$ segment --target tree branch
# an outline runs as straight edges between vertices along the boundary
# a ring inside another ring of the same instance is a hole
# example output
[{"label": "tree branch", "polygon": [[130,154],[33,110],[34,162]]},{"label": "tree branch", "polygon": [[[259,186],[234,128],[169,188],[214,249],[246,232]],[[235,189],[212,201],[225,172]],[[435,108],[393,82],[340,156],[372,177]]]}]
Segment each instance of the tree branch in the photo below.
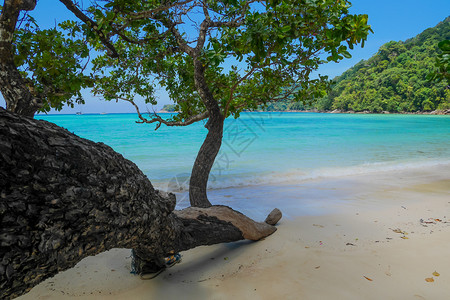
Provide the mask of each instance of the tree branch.
[{"label": "tree branch", "polygon": [[190,47],[187,42],[182,36],[176,27],[176,23],[168,19],[161,20],[161,21],[165,27],[166,26],[169,30],[173,34],[179,45],[181,50],[182,50],[187,54],[192,57],[196,57],[195,53],[194,48]]},{"label": "tree branch", "polygon": [[237,87],[251,75],[256,69],[256,67],[254,65],[251,70],[244,76],[233,85],[230,91],[229,99],[228,99],[225,107],[224,116],[228,116],[227,115],[229,108],[230,105],[233,98],[233,95]]},{"label": "tree branch", "polygon": [[206,36],[211,23],[211,19],[206,4],[203,4],[203,11],[205,18],[202,22],[200,26],[198,39],[197,40],[197,44],[195,48],[195,53],[196,51],[197,55],[201,52],[204,46],[204,44],[206,40]]},{"label": "tree branch", "polygon": [[64,4],[68,10],[75,14],[76,17],[78,18],[92,29],[98,36],[103,45],[107,48],[108,52],[109,52],[108,55],[113,58],[118,58],[119,56],[118,52],[109,40],[102,31],[98,30],[98,24],[87,16],[74,4],[72,0],[60,0],[60,2]]},{"label": "tree branch", "polygon": [[[238,228],[242,235],[243,239],[257,241],[270,235],[276,231],[276,227],[265,222],[256,222],[248,217],[239,212],[234,210],[226,206],[216,205],[208,208],[191,207],[181,210],[175,210],[174,213],[178,218],[186,220],[200,220],[203,218],[201,217],[210,219],[215,218],[219,220],[231,223],[234,227]],[[217,238],[222,239],[218,236],[217,231],[209,229],[211,234]],[[206,222],[210,228],[213,224],[212,221]],[[276,218],[275,225],[281,217],[281,211],[277,220]],[[179,250],[188,250],[186,249],[176,249]]]},{"label": "tree branch", "polygon": [[118,28],[116,28],[111,24],[112,31],[110,35],[111,36],[115,34],[119,36],[125,41],[131,44],[144,45],[149,42],[152,41],[166,38],[167,34],[168,36],[168,31],[166,31],[160,34],[155,35],[150,38],[146,38],[138,39],[131,38],[125,35],[122,31],[125,27],[122,26]]},{"label": "tree branch", "polygon": [[194,1],[192,0],[184,0],[186,1],[176,2],[165,6],[161,6],[157,8],[150,10],[143,11],[131,14],[131,18],[129,19],[130,21],[135,20],[145,19],[151,17],[156,13],[165,11],[171,8],[187,4],[188,3]]},{"label": "tree branch", "polygon": [[209,117],[209,113],[210,112],[206,111],[204,112],[191,117],[184,121],[168,121],[163,119],[158,115],[154,114],[153,118],[149,120],[144,118],[140,119],[144,122],[138,122],[141,123],[147,123],[151,124],[152,123],[159,122],[155,129],[156,131],[161,125],[161,123],[167,126],[186,126],[194,123],[208,118]]},{"label": "tree branch", "polygon": [[156,130],[163,124],[167,126],[186,126],[205,119],[209,117],[209,112],[207,111],[204,112],[193,116],[184,121],[169,121],[165,120],[155,113],[152,119],[148,119],[143,116],[142,115],[139,108],[135,102],[131,99],[124,98],[120,97],[118,97],[118,99],[129,102],[130,103],[134,106],[137,112],[138,116],[141,121],[135,121],[138,123],[148,123],[146,124],[158,123],[155,129]]}]

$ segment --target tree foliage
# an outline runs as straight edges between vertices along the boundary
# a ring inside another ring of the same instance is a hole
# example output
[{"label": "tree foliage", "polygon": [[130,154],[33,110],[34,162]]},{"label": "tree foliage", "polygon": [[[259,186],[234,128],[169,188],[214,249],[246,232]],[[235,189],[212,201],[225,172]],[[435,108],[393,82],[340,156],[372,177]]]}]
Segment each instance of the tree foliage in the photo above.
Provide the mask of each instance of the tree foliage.
[{"label": "tree foliage", "polygon": [[447,83],[450,87],[450,40],[447,39],[440,42],[439,41],[438,47],[442,52],[436,59],[435,66],[436,68],[434,72],[430,73],[430,79],[433,80],[437,81],[446,80]]},{"label": "tree foliage", "polygon": [[[75,102],[84,103],[81,90],[92,86],[95,78],[87,70],[90,54],[86,37],[78,38],[68,30],[71,22],[64,22],[52,28],[42,30],[27,10],[33,10],[36,2],[32,0],[16,1],[7,0],[4,6],[0,6],[0,13],[1,49],[0,60],[2,68],[3,86],[2,92],[6,102],[12,105],[17,101],[16,97],[25,97],[24,93],[20,96],[12,90],[16,80],[20,79],[21,88],[29,94],[28,98],[36,100],[35,110],[48,112],[52,108],[60,111],[65,104],[73,107]],[[11,73],[14,67],[18,75]],[[8,77],[12,81],[8,84]]]},{"label": "tree foliage", "polygon": [[[84,12],[93,22],[72,24],[73,32],[82,32],[100,54],[93,62],[95,71],[99,74],[93,91],[108,100],[121,99],[131,101],[137,96],[143,97],[147,103],[156,104],[155,92],[158,86],[164,88],[180,113],[174,116],[174,121],[185,121],[205,112],[207,109],[195,83],[194,61],[201,61],[207,83],[224,116],[233,115],[237,117],[242,110],[250,109],[291,96],[296,100],[321,96],[327,85],[327,76],[312,79],[309,74],[325,61],[318,56],[321,51],[327,53],[327,61],[337,61],[350,56],[348,49],[365,40],[370,28],[367,24],[367,15],[352,15],[348,13],[349,2],[332,0],[256,1],[241,0],[227,1],[178,1],[163,3],[159,1],[126,1],[116,0],[96,3]],[[111,47],[106,47],[99,38],[103,35],[108,37],[117,55],[111,55]]]},{"label": "tree foliage", "polygon": [[89,73],[85,75],[90,53],[86,40],[74,38],[74,35],[68,35],[63,31],[68,28],[70,22],[64,22],[55,28],[42,30],[31,16],[26,16],[25,25],[15,31],[13,44],[15,53],[14,62],[21,74],[26,80],[29,89],[34,97],[40,98],[42,102],[39,112],[47,112],[51,109],[61,110],[66,105],[73,107],[74,103],[84,104],[84,100],[81,93],[81,89],[93,86],[94,79]]}]

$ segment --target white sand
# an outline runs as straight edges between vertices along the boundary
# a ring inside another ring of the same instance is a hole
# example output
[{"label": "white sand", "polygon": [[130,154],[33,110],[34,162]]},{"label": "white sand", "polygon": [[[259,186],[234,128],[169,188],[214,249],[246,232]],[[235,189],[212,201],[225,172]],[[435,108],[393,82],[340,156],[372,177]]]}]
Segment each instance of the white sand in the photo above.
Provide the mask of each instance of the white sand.
[{"label": "white sand", "polygon": [[[262,241],[256,242],[245,241],[193,249],[183,253],[183,261],[152,280],[144,281],[130,274],[130,250],[117,249],[83,260],[74,268],[47,280],[18,299],[258,299],[450,299],[450,175],[449,166],[440,166],[433,169],[383,173],[318,180],[297,186],[298,195],[316,195],[316,206],[308,216],[293,217],[296,213],[292,199],[284,206],[281,198],[278,206],[287,213],[288,217],[282,219],[275,234]],[[285,185],[284,190],[297,190],[295,185]],[[435,282],[426,282],[425,278],[433,278]],[[395,233],[396,228],[405,233]],[[432,275],[436,270],[441,276]],[[320,199],[320,195],[325,195],[325,199]]]}]

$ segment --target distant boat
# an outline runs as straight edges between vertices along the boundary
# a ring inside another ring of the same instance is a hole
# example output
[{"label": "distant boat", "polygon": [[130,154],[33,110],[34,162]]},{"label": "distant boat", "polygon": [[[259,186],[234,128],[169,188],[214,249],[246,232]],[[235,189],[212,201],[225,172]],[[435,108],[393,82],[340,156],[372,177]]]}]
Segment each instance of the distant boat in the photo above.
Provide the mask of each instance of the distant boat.
[{"label": "distant boat", "polygon": [[82,114],[81,110],[80,112],[76,112],[76,115],[82,115]]},{"label": "distant boat", "polygon": [[99,114],[103,115],[106,115],[108,113],[105,112],[103,112]]}]

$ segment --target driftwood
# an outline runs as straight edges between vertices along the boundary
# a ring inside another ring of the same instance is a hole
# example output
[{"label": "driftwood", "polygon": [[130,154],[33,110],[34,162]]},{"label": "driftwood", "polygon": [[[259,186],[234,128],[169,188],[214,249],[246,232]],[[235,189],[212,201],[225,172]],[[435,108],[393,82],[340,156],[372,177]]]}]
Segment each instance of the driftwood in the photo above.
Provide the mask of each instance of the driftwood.
[{"label": "driftwood", "polygon": [[124,158],[106,145],[83,139],[52,123],[21,117],[0,108],[0,299],[13,298],[25,293],[40,282],[58,272],[72,267],[83,258],[113,248],[131,248],[135,249],[137,271],[148,262],[158,261],[171,250],[182,251],[201,245],[208,245],[245,239],[258,240],[273,233],[277,229],[273,226],[281,217],[281,213],[273,212],[275,219],[266,223],[258,223],[224,205],[207,208],[189,208],[175,212],[175,196],[155,190],[147,178],[134,163]]}]

